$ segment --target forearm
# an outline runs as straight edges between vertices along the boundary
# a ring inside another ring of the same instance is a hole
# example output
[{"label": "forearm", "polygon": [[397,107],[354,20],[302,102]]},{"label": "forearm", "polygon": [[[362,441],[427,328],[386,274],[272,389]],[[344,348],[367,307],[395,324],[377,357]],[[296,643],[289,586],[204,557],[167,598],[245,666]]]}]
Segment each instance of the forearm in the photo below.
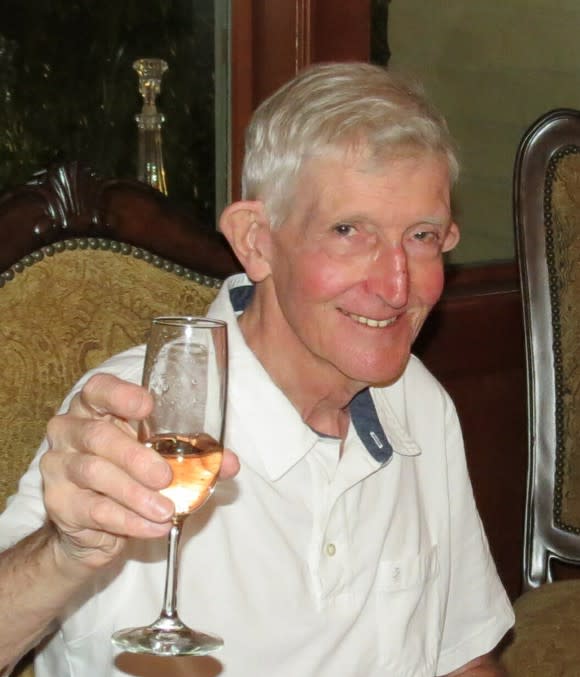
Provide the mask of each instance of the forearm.
[{"label": "forearm", "polygon": [[471,668],[466,671],[461,673],[456,673],[464,677],[507,677],[507,673],[499,665],[491,666],[483,666],[479,667]]},{"label": "forearm", "polygon": [[458,673],[464,677],[507,677],[507,673],[499,666],[483,666],[470,669],[466,672]]},{"label": "forearm", "polygon": [[446,677],[508,677],[507,673],[496,660],[492,654],[486,654],[467,664],[458,670],[448,674]]},{"label": "forearm", "polygon": [[74,563],[68,563],[59,557],[56,532],[51,525],[46,525],[0,555],[0,628],[0,671],[39,642],[49,629],[51,624],[74,594],[84,585],[92,573],[89,569]]}]

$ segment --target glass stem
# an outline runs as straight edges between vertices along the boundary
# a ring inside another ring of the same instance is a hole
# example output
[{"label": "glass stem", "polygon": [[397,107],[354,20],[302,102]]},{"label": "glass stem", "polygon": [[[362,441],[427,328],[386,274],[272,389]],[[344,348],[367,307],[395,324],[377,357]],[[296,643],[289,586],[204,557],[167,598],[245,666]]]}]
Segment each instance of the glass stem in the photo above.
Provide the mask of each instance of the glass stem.
[{"label": "glass stem", "polygon": [[181,531],[181,521],[175,521],[169,534],[168,540],[167,563],[164,596],[162,618],[177,619],[176,599],[178,578],[178,548]]}]

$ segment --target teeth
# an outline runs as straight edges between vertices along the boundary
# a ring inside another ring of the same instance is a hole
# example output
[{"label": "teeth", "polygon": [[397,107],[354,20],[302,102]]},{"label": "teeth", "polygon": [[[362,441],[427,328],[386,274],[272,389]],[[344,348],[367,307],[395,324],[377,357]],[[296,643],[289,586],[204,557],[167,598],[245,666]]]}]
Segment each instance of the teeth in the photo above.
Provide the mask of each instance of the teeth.
[{"label": "teeth", "polygon": [[345,315],[346,315],[357,322],[364,325],[375,328],[383,328],[395,322],[396,317],[391,318],[382,320],[376,320],[352,313],[350,313],[343,311]]}]

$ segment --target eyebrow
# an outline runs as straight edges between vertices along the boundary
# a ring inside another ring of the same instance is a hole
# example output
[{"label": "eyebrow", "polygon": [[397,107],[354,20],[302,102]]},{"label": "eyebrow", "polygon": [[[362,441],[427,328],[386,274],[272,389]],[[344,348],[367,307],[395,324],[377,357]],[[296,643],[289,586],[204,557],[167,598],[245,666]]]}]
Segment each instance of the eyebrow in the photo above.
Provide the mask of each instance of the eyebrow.
[{"label": "eyebrow", "polygon": [[435,226],[443,228],[448,227],[452,222],[451,215],[450,217],[443,220],[439,218],[435,217],[427,217],[421,218],[416,221],[414,225],[426,224]]},{"label": "eyebrow", "polygon": [[[419,218],[410,225],[413,226],[417,226],[423,224],[430,225],[444,229],[450,226],[453,221],[451,214],[444,217],[428,216]],[[334,223],[353,223],[372,222],[373,220],[366,214],[359,212],[347,215],[334,219]]]}]

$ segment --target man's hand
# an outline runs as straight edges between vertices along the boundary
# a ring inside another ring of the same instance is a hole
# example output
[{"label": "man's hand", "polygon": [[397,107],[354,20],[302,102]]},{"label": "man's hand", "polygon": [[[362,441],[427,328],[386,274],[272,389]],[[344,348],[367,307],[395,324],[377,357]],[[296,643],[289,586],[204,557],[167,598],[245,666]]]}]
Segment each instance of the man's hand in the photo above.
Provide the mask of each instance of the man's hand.
[{"label": "man's hand", "polygon": [[[152,399],[145,389],[103,373],[90,379],[82,390],[71,402],[68,412],[53,418],[48,425],[49,448],[40,461],[48,520],[46,524],[0,555],[0,668],[11,664],[44,636],[59,613],[92,575],[95,567],[106,565],[120,552],[128,537],[149,538],[164,535],[170,528],[174,504],[157,492],[171,482],[171,470],[156,452],[138,442],[134,425],[152,410]],[[237,458],[229,451],[224,456],[221,478],[233,477],[239,468]]]},{"label": "man's hand", "polygon": [[[57,557],[64,555],[89,567],[101,567],[118,555],[128,537],[151,538],[162,536],[169,531],[174,508],[171,501],[158,492],[171,482],[171,468],[156,452],[138,441],[134,426],[129,423],[141,420],[149,414],[153,406],[151,395],[143,388],[104,373],[92,377],[74,398],[67,413],[52,418],[47,429],[49,449],[41,459],[45,503],[48,517],[57,530]],[[234,477],[240,467],[237,458],[230,452],[225,452],[220,478]]]},{"label": "man's hand", "polygon": [[448,674],[446,677],[507,677],[507,673],[500,665],[492,653],[480,656],[462,667]]}]

